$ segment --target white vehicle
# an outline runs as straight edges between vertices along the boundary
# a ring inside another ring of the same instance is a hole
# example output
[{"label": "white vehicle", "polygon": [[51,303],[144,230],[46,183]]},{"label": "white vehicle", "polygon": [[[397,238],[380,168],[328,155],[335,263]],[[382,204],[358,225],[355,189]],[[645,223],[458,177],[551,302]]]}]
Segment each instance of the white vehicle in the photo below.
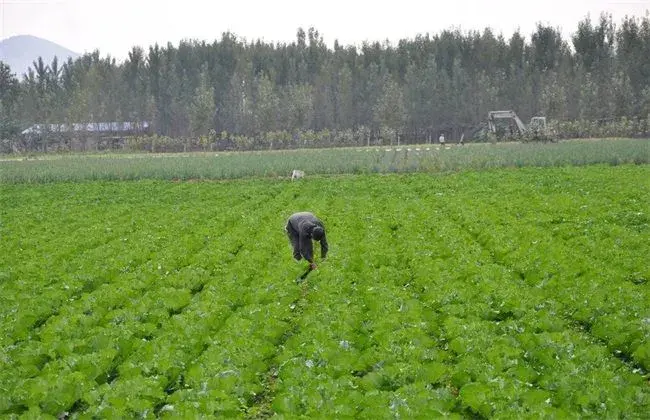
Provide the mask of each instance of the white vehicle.
[{"label": "white vehicle", "polygon": [[509,136],[522,136],[527,135],[539,140],[550,139],[550,134],[547,126],[546,117],[532,117],[529,125],[526,126],[513,110],[504,110],[502,111],[490,111],[488,117],[488,130],[498,137]]}]

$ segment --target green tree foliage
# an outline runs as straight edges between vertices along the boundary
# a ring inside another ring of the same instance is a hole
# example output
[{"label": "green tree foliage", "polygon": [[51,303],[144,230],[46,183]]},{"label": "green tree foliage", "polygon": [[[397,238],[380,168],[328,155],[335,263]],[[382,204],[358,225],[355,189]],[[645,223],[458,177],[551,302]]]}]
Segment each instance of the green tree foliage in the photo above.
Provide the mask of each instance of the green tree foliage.
[{"label": "green tree foliage", "polygon": [[255,80],[253,108],[255,129],[256,132],[271,132],[277,129],[279,114],[278,110],[279,102],[279,98],[274,85],[268,76],[262,75]]},{"label": "green tree foliage", "polygon": [[641,114],[647,116],[647,120],[649,125],[650,123],[650,86],[648,86],[642,91],[641,96]]},{"label": "green tree foliage", "polygon": [[552,71],[545,74],[542,78],[542,86],[540,100],[540,109],[545,116],[555,119],[563,120],[566,119],[568,111],[567,108],[567,95],[565,87],[561,82],[557,73]]},{"label": "green tree foliage", "polygon": [[192,135],[196,137],[207,135],[214,126],[214,120],[216,109],[213,93],[209,83],[207,69],[201,73],[199,86],[197,87],[191,103],[190,124],[190,130]]},{"label": "green tree foliage", "polygon": [[311,86],[307,84],[301,84],[299,85],[290,85],[285,88],[283,92],[283,97],[281,111],[281,119],[283,126],[292,129],[301,129],[306,130],[310,128],[313,121],[314,113],[312,91]]},{"label": "green tree foliage", "polygon": [[0,61],[0,140],[16,135],[19,130],[17,118],[17,109],[20,93],[18,80],[15,75],[11,73],[9,66]]},{"label": "green tree foliage", "polygon": [[11,72],[3,67],[2,111],[5,124],[10,114],[14,125],[10,134],[36,123],[91,122],[122,120],[151,122],[156,134],[180,138],[205,136],[210,131],[245,137],[262,143],[276,135],[285,139],[302,131],[347,133],[345,138],[374,136],[385,127],[400,133],[406,141],[421,141],[444,131],[451,141],[484,121],[489,110],[514,109],[525,122],[539,114],[559,121],[590,120],[613,118],[647,119],[650,73],[650,17],[627,17],[617,26],[610,15],[602,14],[594,23],[589,16],[580,22],[569,41],[562,38],[559,29],[539,24],[531,34],[514,33],[508,40],[488,28],[482,31],[444,30],[436,35],[424,34],[396,43],[367,41],[360,46],[342,46],[337,40],[330,49],[316,28],[297,29],[295,42],[272,44],[257,40],[249,43],[228,32],[213,42],[183,40],[178,44],[154,45],[147,48],[133,47],[123,63],[94,51],[74,60],[46,63],[39,57],[20,82],[3,75]]},{"label": "green tree foliage", "polygon": [[354,80],[352,72],[347,64],[343,64],[338,72],[333,90],[334,100],[334,124],[336,128],[343,129],[347,129],[352,128],[355,124]]},{"label": "green tree foliage", "polygon": [[590,73],[586,73],[581,83],[580,98],[580,106],[579,104],[580,113],[579,118],[587,120],[598,119],[607,114],[606,105],[600,99],[600,94],[599,87],[593,79]]},{"label": "green tree foliage", "polygon": [[147,77],[146,60],[143,49],[139,47],[133,47],[131,51],[128,53],[128,57],[123,66],[122,76],[126,87],[122,104],[124,117],[133,121],[149,119],[148,110],[149,88],[147,82]]},{"label": "green tree foliage", "polygon": [[590,17],[588,17],[579,23],[577,32],[573,37],[573,45],[575,49],[577,59],[587,71],[592,72],[597,71],[604,72],[608,70],[609,62],[613,56],[614,50],[615,33],[611,15],[601,14],[598,26],[593,26]]},{"label": "green tree foliage", "polygon": [[374,108],[374,123],[381,127],[386,127],[397,132],[401,131],[404,126],[406,118],[406,110],[402,91],[397,83],[388,76],[384,79],[381,95]]}]

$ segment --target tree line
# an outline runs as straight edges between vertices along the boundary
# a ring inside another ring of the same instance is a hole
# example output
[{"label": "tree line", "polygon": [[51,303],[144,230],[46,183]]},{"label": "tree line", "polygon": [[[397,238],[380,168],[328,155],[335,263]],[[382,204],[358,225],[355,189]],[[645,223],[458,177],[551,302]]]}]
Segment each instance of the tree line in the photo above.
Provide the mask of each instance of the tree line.
[{"label": "tree line", "polygon": [[541,24],[527,37],[516,31],[509,39],[490,30],[463,32],[453,29],[399,41],[395,46],[388,42],[365,42],[360,46],[326,45],[317,29],[298,29],[294,43],[247,42],[228,32],[213,42],[188,40],[164,46],[132,47],[123,63],[95,51],[65,62],[36,60],[21,80],[0,61],[0,139],[16,138],[22,130],[36,123],[65,123],[111,121],[150,121],[156,135],[172,138],[239,137],[253,142],[275,136],[292,138],[297,133],[360,133],[393,133],[406,139],[425,140],[442,132],[454,139],[484,121],[489,110],[514,109],[525,121],[537,115],[561,122],[617,120],[623,118],[647,123],[650,105],[650,17],[627,17],[615,25],[611,15],[603,14],[595,20],[585,16],[569,40],[564,40],[559,29]]}]

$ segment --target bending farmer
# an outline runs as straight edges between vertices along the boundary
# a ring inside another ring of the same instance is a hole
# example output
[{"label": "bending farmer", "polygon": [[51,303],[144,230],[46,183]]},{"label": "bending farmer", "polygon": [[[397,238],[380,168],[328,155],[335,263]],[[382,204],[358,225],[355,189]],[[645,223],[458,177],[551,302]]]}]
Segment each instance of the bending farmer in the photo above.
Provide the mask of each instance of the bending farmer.
[{"label": "bending farmer", "polygon": [[313,258],[313,251],[312,240],[319,241],[321,245],[321,258],[325,260],[328,250],[328,245],[326,239],[325,230],[322,222],[310,212],[300,212],[292,215],[288,220],[286,227],[287,233],[293,247],[293,257],[299,261],[303,256],[309,263],[312,270],[316,268]]}]

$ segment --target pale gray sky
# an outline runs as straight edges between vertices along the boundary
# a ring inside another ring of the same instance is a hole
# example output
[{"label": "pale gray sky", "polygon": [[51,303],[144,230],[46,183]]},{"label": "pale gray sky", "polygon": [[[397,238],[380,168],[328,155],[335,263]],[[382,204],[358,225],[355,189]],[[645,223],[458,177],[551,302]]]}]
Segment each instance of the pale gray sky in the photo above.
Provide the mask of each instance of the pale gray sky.
[{"label": "pale gray sky", "polygon": [[567,39],[577,27],[577,23],[589,13],[595,21],[602,11],[612,13],[617,24],[626,15],[644,16],[650,8],[650,0],[607,1],[603,0],[544,0],[540,1],[508,0],[380,1],[326,0],[319,1],[299,0],[271,1],[257,0],[203,1],[192,0],[0,0],[0,39],[16,35],[31,34],[56,42],[76,52],[82,53],[98,48],[103,55],[110,54],[120,59],[125,57],[129,49],[134,45],[146,47],[156,42],[165,44],[169,41],[175,45],[182,39],[203,39],[212,41],[228,30],[249,41],[260,38],[268,42],[293,42],[298,27],[315,27],[330,47],[337,38],[342,45],[359,44],[364,40],[377,41],[390,40],[394,45],[397,40],[427,33],[434,34],[444,29],[459,28],[463,31],[474,29],[481,30],[487,26],[508,38],[517,27],[526,37],[533,31],[537,22],[559,27]]}]

